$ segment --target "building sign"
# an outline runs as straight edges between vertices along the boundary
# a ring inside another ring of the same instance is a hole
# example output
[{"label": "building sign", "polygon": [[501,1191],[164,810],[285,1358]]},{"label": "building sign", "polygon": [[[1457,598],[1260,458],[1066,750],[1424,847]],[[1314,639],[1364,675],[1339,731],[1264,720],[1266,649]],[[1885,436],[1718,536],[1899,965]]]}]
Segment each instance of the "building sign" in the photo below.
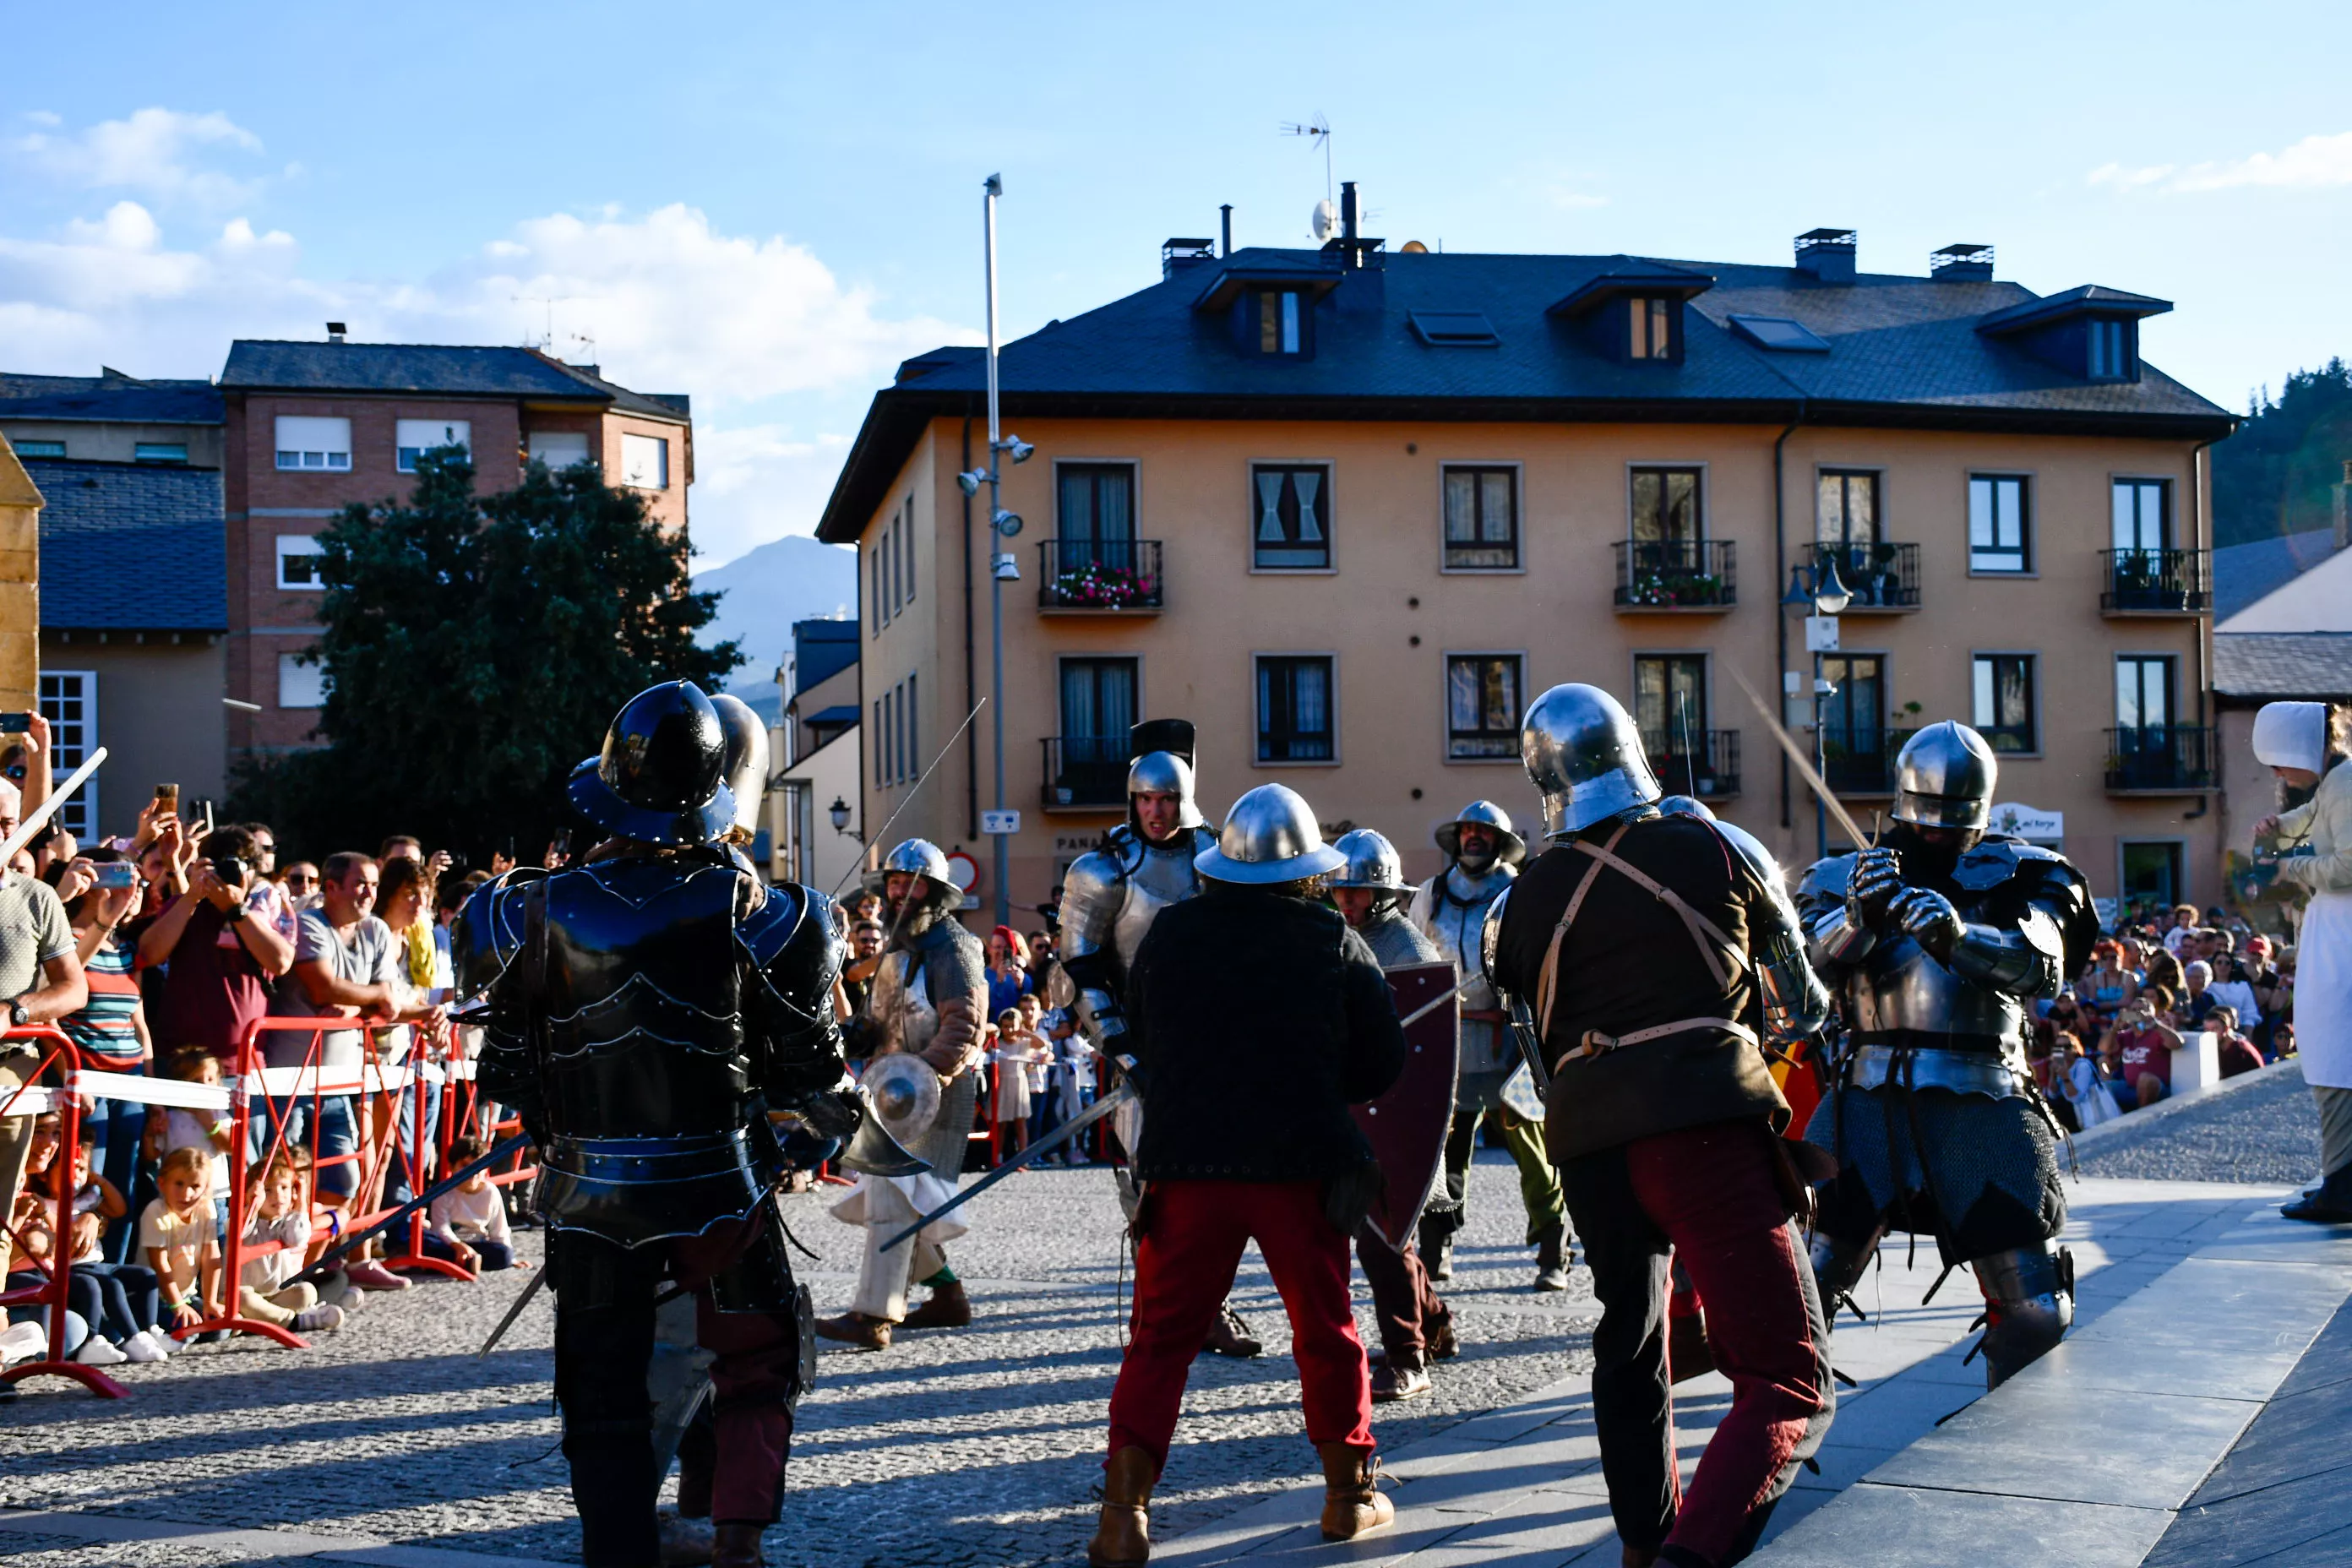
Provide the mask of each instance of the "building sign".
[{"label": "building sign", "polygon": [[1990,810],[1990,831],[2041,844],[2056,845],[2063,840],[2063,813],[2048,812],[2022,804],[1995,804]]}]

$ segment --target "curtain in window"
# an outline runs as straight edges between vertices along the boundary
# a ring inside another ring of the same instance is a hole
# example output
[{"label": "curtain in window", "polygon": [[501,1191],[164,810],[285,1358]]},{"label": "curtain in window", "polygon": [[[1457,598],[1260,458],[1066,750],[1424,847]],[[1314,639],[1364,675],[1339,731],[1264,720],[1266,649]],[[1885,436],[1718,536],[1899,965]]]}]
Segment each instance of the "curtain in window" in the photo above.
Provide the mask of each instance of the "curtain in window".
[{"label": "curtain in window", "polygon": [[1300,469],[1291,475],[1297,500],[1298,519],[1298,541],[1303,543],[1319,543],[1324,537],[1315,510],[1323,475],[1318,470]]},{"label": "curtain in window", "polygon": [[1261,514],[1256,537],[1260,544],[1277,544],[1286,542],[1280,513],[1280,505],[1286,475],[1282,470],[1261,469],[1255,476]]},{"label": "curtain in window", "polygon": [[1822,543],[1867,548],[1879,542],[1878,521],[1875,515],[1876,479],[1875,474],[1824,472],[1818,479],[1817,540]]},{"label": "curtain in window", "polygon": [[1822,663],[1822,676],[1834,684],[1837,689],[1823,700],[1823,741],[1828,750],[1853,755],[1875,755],[1884,746],[1884,729],[1881,661],[1875,658],[1824,658]]}]

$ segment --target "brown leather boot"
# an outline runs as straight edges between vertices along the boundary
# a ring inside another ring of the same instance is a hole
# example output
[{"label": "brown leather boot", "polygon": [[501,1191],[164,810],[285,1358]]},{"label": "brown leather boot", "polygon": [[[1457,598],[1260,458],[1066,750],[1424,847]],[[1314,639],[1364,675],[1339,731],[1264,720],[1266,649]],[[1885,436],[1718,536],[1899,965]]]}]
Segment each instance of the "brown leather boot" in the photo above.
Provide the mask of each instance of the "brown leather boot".
[{"label": "brown leather boot", "polygon": [[762,1524],[752,1522],[721,1522],[714,1526],[714,1551],[710,1562],[713,1568],[765,1568],[761,1547]]},{"label": "brown leather boot", "polygon": [[1263,1343],[1255,1335],[1244,1320],[1228,1305],[1221,1305],[1218,1318],[1202,1346],[1202,1352],[1240,1359],[1255,1358],[1263,1353]]},{"label": "brown leather boot", "polygon": [[1087,1551],[1089,1568],[1134,1568],[1150,1561],[1149,1501],[1158,1475],[1148,1451],[1129,1446],[1112,1454],[1105,1468],[1104,1500],[1099,1511],[1097,1530]]},{"label": "brown leather boot", "polygon": [[893,1325],[887,1320],[850,1310],[836,1317],[816,1320],[814,1330],[818,1337],[869,1351],[885,1351],[891,1345]]},{"label": "brown leather boot", "polygon": [[1345,1542],[1384,1529],[1394,1523],[1393,1503],[1377,1489],[1378,1467],[1370,1454],[1341,1443],[1318,1445],[1327,1480],[1326,1502],[1321,1516],[1321,1532],[1326,1542]]},{"label": "brown leather boot", "polygon": [[908,1312],[898,1326],[907,1329],[950,1329],[967,1327],[973,1317],[970,1300],[961,1281],[950,1281],[934,1288],[922,1306]]}]

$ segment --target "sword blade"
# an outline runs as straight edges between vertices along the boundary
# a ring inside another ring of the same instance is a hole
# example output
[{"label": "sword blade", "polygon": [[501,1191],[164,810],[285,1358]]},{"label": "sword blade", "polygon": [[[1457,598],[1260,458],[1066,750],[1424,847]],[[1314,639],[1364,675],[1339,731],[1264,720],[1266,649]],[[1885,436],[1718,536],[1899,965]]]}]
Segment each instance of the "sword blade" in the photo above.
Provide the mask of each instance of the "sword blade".
[{"label": "sword blade", "polygon": [[331,1271],[333,1261],[399,1223],[478,1173],[529,1144],[529,1134],[517,1132],[467,1165],[365,1227],[344,1236],[293,1278],[289,1283],[316,1282]]},{"label": "sword blade", "polygon": [[1400,1028],[1408,1028],[1422,1018],[1458,994],[1463,986],[1458,982],[1434,996],[1400,1021]]},{"label": "sword blade", "polygon": [[[0,866],[4,866],[45,826],[47,821],[62,807],[109,757],[108,749],[100,745],[89,757],[62,784],[53,786],[51,793],[42,805],[26,816],[15,831],[0,843]],[[32,765],[46,766],[46,760],[36,758]]]},{"label": "sword blade", "polygon": [[478,1353],[478,1360],[485,1359],[518,1319],[526,1306],[548,1282],[549,1270],[543,1260],[541,1267],[535,1270],[530,1283],[519,1293],[515,1301],[497,1325]]},{"label": "sword blade", "polygon": [[1814,766],[1805,749],[1782,725],[1735,664],[1727,663],[1725,667],[1764,720],[1768,729],[1805,781],[1858,847],[1872,844],[1875,839],[1864,834],[1855,819],[1836,797]]},{"label": "sword blade", "polygon": [[1136,1097],[1131,1080],[1122,1084],[1044,1139],[955,1194],[950,1200],[887,1240],[879,1250],[887,1251],[902,1244],[936,1221],[1042,1155],[1070,1142],[1081,1131]]}]

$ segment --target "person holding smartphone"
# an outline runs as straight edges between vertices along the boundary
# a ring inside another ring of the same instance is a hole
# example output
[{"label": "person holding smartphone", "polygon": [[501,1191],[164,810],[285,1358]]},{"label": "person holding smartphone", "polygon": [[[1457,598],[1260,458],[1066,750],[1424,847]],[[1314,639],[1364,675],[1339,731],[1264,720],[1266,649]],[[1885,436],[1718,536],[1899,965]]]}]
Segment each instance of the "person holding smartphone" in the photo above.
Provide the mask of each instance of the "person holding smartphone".
[{"label": "person holding smartphone", "polygon": [[167,964],[158,1011],[157,1032],[173,1048],[195,1044],[226,1060],[251,1023],[268,1012],[271,984],[292,966],[295,948],[271,923],[252,916],[246,899],[254,877],[252,837],[244,826],[220,826],[194,847],[184,840],[164,875],[170,900],[139,936],[137,952],[141,968]]}]

